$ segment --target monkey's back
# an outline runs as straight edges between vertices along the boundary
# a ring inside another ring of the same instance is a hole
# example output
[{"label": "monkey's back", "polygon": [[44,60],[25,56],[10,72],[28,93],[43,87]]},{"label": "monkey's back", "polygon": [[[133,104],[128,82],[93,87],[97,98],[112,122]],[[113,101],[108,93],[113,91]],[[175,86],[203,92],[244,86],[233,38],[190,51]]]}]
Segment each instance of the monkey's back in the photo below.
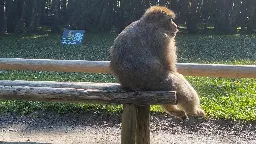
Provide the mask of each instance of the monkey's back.
[{"label": "monkey's back", "polygon": [[122,31],[115,40],[113,45],[111,49],[111,59],[110,68],[121,84],[125,89],[132,90],[163,90],[170,89],[170,83],[167,82],[169,71],[165,69],[164,65],[161,58],[158,53],[159,49],[161,49],[165,46],[166,47],[165,41],[169,41],[163,38],[164,34],[160,35],[156,32],[160,30],[153,25],[143,23],[139,20],[131,24]]}]

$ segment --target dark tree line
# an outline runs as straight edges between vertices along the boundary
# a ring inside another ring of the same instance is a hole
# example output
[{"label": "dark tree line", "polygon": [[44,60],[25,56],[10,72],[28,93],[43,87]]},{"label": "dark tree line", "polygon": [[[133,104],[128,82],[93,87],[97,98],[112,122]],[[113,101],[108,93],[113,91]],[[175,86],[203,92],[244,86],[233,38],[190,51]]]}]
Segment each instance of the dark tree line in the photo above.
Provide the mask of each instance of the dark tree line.
[{"label": "dark tree line", "polygon": [[242,31],[249,33],[255,33],[256,29],[256,0],[0,0],[0,34],[6,31],[9,33],[30,33],[39,31],[39,28],[44,27],[49,28],[53,32],[60,33],[62,28],[79,29],[83,29],[87,31],[109,31],[113,29],[121,30],[133,21],[141,17],[145,10],[152,5],[160,5],[165,6],[173,10],[177,14],[176,23],[181,26],[184,26],[189,33],[195,33],[199,31],[206,32],[211,28],[216,32],[231,33],[236,33],[239,26]]}]

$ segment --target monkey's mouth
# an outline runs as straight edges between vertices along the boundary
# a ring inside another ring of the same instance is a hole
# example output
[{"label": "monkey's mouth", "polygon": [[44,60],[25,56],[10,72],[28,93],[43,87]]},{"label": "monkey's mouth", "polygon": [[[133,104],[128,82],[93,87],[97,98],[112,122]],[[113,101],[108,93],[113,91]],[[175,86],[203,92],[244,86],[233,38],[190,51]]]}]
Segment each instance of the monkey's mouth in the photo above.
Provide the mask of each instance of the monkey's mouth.
[{"label": "monkey's mouth", "polygon": [[171,32],[170,35],[174,37],[175,35],[176,37],[176,32]]},{"label": "monkey's mouth", "polygon": [[170,34],[172,36],[176,36],[176,35],[178,31],[178,30],[174,31],[171,31]]}]

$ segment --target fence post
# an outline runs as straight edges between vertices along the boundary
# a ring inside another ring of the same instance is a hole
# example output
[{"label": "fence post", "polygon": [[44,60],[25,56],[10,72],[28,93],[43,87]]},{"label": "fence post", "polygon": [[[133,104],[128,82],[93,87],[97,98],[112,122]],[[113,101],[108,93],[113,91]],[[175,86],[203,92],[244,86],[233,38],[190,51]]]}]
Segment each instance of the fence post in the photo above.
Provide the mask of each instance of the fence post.
[{"label": "fence post", "polygon": [[136,126],[136,116],[137,110],[135,105],[133,104],[123,104],[123,108],[122,121],[121,140],[121,144],[135,144],[135,140]]},{"label": "fence post", "polygon": [[149,123],[150,106],[148,105],[144,106],[137,106],[137,112],[136,125],[137,123],[136,132],[136,144],[150,144],[150,134],[149,125],[150,121]]}]

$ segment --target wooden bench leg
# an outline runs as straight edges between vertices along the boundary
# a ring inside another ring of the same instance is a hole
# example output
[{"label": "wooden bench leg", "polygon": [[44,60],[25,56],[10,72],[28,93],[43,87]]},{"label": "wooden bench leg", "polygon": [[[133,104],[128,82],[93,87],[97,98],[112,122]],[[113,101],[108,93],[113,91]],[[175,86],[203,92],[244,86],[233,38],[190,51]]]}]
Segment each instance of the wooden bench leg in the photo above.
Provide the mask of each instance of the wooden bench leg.
[{"label": "wooden bench leg", "polygon": [[136,144],[150,144],[150,138],[149,121],[149,117],[150,107],[149,105],[147,106],[137,106],[137,117],[136,121],[137,125],[136,132]]},{"label": "wooden bench leg", "polygon": [[149,120],[149,115],[150,107],[149,105],[145,106],[137,106],[133,104],[124,104],[123,106],[122,123],[121,140],[121,144],[150,144],[150,139]]},{"label": "wooden bench leg", "polygon": [[122,121],[121,140],[121,144],[135,144],[135,140],[136,126],[136,114],[137,109],[135,105],[133,104],[123,104],[123,108]]}]

